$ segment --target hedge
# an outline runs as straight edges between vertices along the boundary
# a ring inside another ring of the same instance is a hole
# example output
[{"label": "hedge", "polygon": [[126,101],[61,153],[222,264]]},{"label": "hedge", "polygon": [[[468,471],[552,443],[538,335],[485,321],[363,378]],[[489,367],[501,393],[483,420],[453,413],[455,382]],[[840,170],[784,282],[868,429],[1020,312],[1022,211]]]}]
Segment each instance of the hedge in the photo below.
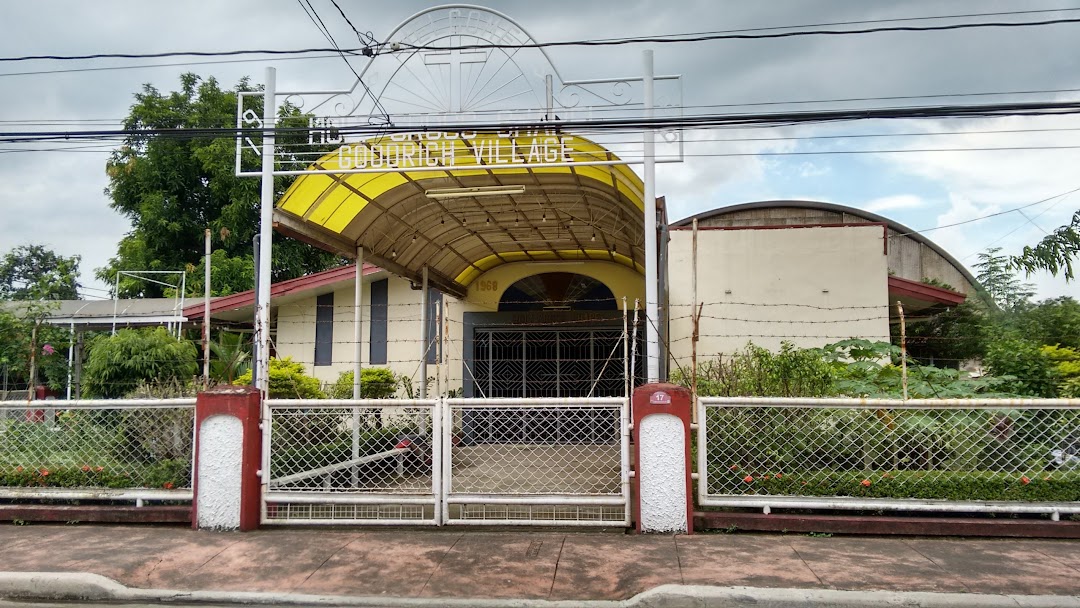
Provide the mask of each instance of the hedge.
[{"label": "hedge", "polygon": [[[812,496],[911,499],[936,499],[968,501],[1075,502],[1080,501],[1080,471],[1046,471],[1035,473],[1012,473],[953,471],[894,471],[874,473],[826,471],[785,474],[779,471],[770,473],[750,473],[733,468],[710,467],[710,491],[714,493],[767,496]],[[723,491],[735,487],[742,488],[741,492]]]},{"label": "hedge", "polygon": [[26,467],[19,465],[0,465],[0,487],[47,487],[70,488],[158,488],[169,489],[190,487],[191,464],[185,460],[163,460],[147,466],[126,470],[115,470],[100,466],[83,465],[79,466]]}]

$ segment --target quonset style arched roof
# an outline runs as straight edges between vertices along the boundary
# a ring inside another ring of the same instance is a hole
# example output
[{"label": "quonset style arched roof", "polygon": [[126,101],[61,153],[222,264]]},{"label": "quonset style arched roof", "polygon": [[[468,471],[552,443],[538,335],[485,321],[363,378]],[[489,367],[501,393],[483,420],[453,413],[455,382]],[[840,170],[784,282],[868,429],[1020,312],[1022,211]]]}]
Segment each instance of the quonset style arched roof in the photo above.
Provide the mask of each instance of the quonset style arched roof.
[{"label": "quonset style arched roof", "polygon": [[[867,222],[884,224],[888,228],[890,242],[900,238],[907,238],[924,245],[950,264],[974,289],[980,284],[966,267],[944,249],[930,239],[899,223],[871,212],[839,204],[806,200],[769,200],[737,204],[718,208],[691,216],[670,224],[674,227],[683,227],[692,225],[693,220],[697,219],[700,224],[708,220],[745,211],[782,208],[795,208],[825,211],[859,218]],[[917,281],[923,277],[916,277]]]},{"label": "quonset style arched roof", "polygon": [[[603,260],[621,264],[644,273],[644,188],[641,179],[625,164],[502,168],[484,163],[476,148],[482,145],[527,150],[533,135],[484,134],[442,141],[442,146],[453,145],[452,163],[445,156],[431,157],[431,168],[401,172],[333,174],[353,161],[356,149],[362,149],[368,163],[390,138],[373,138],[323,156],[309,168],[326,172],[301,175],[280,199],[274,213],[275,227],[283,233],[347,257],[354,257],[357,246],[363,246],[365,259],[395,274],[418,281],[425,265],[434,286],[461,297],[475,278],[500,264],[521,261]],[[565,134],[568,156],[580,162],[610,162],[619,160],[613,153],[584,137]],[[471,188],[501,190],[471,196],[462,190]],[[451,198],[436,196],[433,190],[444,194],[448,188],[455,192]],[[421,145],[423,135],[415,135],[409,140]]]}]

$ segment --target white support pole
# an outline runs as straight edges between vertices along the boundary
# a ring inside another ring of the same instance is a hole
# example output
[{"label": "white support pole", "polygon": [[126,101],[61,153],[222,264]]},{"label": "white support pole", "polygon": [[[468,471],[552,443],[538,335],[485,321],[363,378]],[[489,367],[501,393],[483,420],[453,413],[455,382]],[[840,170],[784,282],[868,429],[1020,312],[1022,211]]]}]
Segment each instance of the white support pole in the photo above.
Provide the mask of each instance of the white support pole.
[{"label": "white support pole", "polygon": [[76,348],[76,335],[74,321],[72,321],[70,325],[70,342],[68,356],[68,371],[67,378],[66,399],[71,401],[72,395],[72,374],[75,350]]},{"label": "white support pole", "polygon": [[[659,382],[659,351],[658,282],[657,239],[655,177],[655,131],[646,128],[644,132],[643,153],[644,167],[643,171],[645,218],[644,226],[645,234],[646,332],[646,377],[648,383]],[[645,119],[653,118],[654,96],[654,67],[652,50],[643,50],[644,68],[644,100]]]},{"label": "white support pole", "polygon": [[364,251],[362,246],[357,246],[356,255],[356,264],[354,294],[354,333],[353,337],[354,351],[354,365],[353,369],[354,377],[352,399],[361,399],[362,353],[362,308],[363,286],[363,265]]},{"label": "white support pole", "polygon": [[628,400],[632,397],[632,381],[630,373],[630,344],[628,322],[628,305],[627,298],[623,295],[622,302],[623,324],[623,364],[624,386],[624,393]]},{"label": "white support pole", "polygon": [[428,266],[425,264],[422,269],[422,281],[421,288],[422,294],[421,327],[422,344],[421,349],[419,397],[422,399],[427,399],[427,368],[428,354],[431,347],[431,337],[428,332],[429,306],[429,275]]},{"label": "white support pole", "polygon": [[204,251],[205,255],[204,260],[204,304],[203,329],[202,333],[203,337],[203,354],[204,358],[203,367],[203,390],[209,389],[210,361],[210,305],[211,283],[211,230],[206,228],[205,233]]},{"label": "white support pole", "polygon": [[270,326],[270,314],[272,235],[272,218],[274,202],[274,173],[275,135],[273,130],[276,118],[276,69],[269,66],[266,70],[264,90],[263,125],[260,222],[260,243],[258,277],[256,341],[258,342],[257,379],[257,386],[266,398],[269,382]]},{"label": "white support pole", "polygon": [[[361,397],[361,375],[362,367],[361,363],[362,349],[362,306],[363,284],[363,246],[357,246],[356,255],[356,265],[354,285],[354,333],[353,337],[354,349],[354,377],[352,393],[352,398],[358,401]],[[359,459],[360,427],[360,407],[352,407],[351,437],[352,441],[352,457],[354,461]],[[356,488],[359,484],[359,468],[354,466],[351,471],[352,486]]]},{"label": "white support pole", "polygon": [[118,310],[119,290],[119,280],[121,273],[117,272],[115,279],[113,294],[114,307],[113,312],[111,335],[116,335],[116,330]]}]

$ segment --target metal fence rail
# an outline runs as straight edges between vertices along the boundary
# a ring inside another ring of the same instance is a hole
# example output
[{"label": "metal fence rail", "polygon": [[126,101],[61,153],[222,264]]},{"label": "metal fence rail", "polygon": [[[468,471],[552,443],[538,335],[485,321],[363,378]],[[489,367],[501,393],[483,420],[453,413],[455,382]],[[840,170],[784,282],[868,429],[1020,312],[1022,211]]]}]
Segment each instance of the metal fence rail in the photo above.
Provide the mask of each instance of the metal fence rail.
[{"label": "metal fence rail", "polygon": [[264,471],[268,472],[263,478],[263,523],[345,524],[350,523],[432,525],[440,523],[441,515],[436,502],[440,487],[441,417],[436,414],[436,400],[299,400],[271,399],[266,402],[264,431]]},{"label": "metal fence rail", "polygon": [[0,402],[0,498],[11,500],[131,500],[141,505],[143,501],[191,501],[191,489],[195,398],[177,399],[73,400],[13,401]]},{"label": "metal fence rail", "polygon": [[447,437],[443,444],[443,519],[447,524],[492,525],[629,526],[629,444],[628,401],[624,398],[600,398],[578,399],[539,398],[535,399],[448,399],[443,402],[443,427]]},{"label": "metal fence rail", "polygon": [[772,508],[890,510],[960,512],[1049,513],[1056,520],[1061,513],[1080,513],[1080,400],[909,400],[733,398],[700,397],[697,441],[698,499],[700,506]]}]

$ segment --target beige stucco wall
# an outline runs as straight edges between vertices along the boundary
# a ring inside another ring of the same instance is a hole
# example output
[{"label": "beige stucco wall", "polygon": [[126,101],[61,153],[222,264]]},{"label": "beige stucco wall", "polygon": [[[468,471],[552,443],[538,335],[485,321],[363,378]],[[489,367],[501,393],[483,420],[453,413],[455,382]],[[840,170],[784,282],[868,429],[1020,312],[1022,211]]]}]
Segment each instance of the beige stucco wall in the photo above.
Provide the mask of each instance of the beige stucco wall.
[{"label": "beige stucco wall", "polygon": [[[915,281],[921,281],[927,278],[936,280],[951,286],[954,290],[967,294],[973,293],[973,288],[964,275],[948,260],[928,245],[889,228],[888,261],[889,271],[899,277]],[[764,207],[717,214],[699,221],[700,227],[732,227],[848,223],[868,223],[868,219],[856,214],[818,208],[792,207],[780,205],[774,207]]]},{"label": "beige stucco wall", "polygon": [[[277,351],[279,357],[291,356],[293,360],[303,363],[312,375],[325,382],[334,382],[340,373],[353,370],[355,361],[354,348],[354,286],[350,285],[334,291],[334,318],[332,364],[324,366],[314,366],[315,324],[317,295],[291,303],[277,306]],[[387,342],[387,361],[374,366],[387,368],[398,374],[412,378],[414,386],[420,386],[419,362],[422,354],[421,291],[411,289],[409,281],[383,272],[373,280],[388,278]],[[428,378],[440,377],[440,388],[461,386],[460,336],[456,348],[452,346],[447,349],[448,363],[443,365],[428,364]],[[365,367],[372,366],[369,359],[370,321],[370,277],[366,277],[363,293],[361,365]],[[444,296],[448,302],[451,336],[455,325],[460,327],[461,307],[455,299]],[[435,386],[433,382],[430,394],[434,394]]]},{"label": "beige stucco wall", "polygon": [[[826,228],[698,230],[697,297],[703,304],[698,357],[714,357],[741,349],[749,342],[775,351],[786,340],[803,347],[819,346],[848,337],[888,340],[888,260],[882,244],[882,226],[854,226]],[[670,257],[671,354],[684,367],[690,363],[692,323],[692,230],[671,230]]]}]

